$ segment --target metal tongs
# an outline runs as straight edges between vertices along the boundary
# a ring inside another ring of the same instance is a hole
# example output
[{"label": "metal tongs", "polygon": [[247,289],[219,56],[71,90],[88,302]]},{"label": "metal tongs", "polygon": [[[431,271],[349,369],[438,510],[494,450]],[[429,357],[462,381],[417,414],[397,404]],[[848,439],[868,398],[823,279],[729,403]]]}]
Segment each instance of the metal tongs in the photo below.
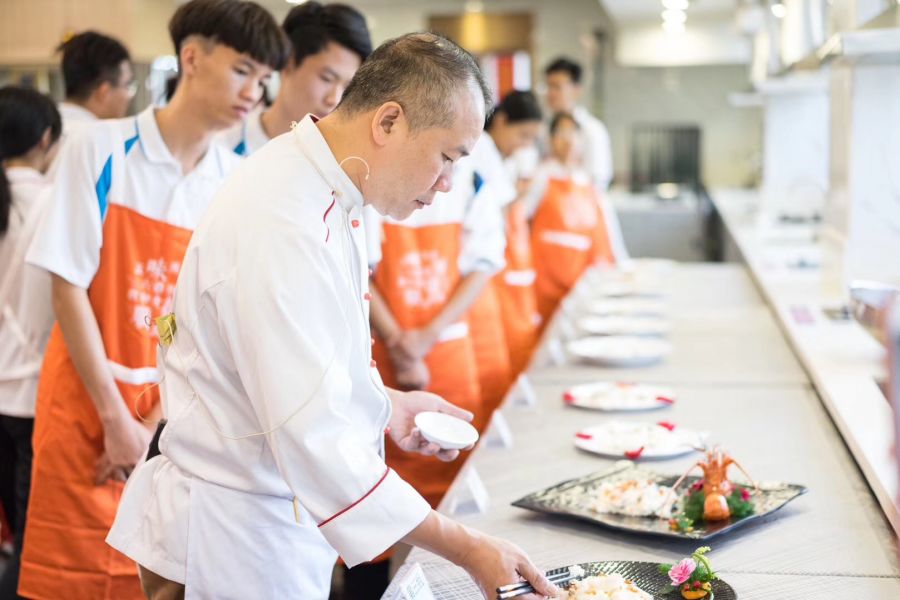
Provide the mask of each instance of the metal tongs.
[{"label": "metal tongs", "polygon": [[[528,581],[523,581],[512,584],[505,585],[497,588],[497,600],[504,600],[536,592]],[[580,576],[573,573],[573,567],[563,567],[548,571],[545,574],[549,581],[555,585],[561,587]]]}]

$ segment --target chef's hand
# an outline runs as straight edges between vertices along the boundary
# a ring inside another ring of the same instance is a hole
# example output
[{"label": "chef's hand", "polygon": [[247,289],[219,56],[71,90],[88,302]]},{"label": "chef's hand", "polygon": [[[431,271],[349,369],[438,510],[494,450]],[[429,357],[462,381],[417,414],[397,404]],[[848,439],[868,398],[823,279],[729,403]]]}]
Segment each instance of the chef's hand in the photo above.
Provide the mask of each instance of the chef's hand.
[{"label": "chef's hand", "polygon": [[519,547],[509,542],[485,534],[477,533],[478,543],[473,544],[470,550],[463,559],[461,565],[478,585],[485,598],[497,598],[496,588],[524,580],[530,582],[536,593],[520,596],[524,600],[536,600],[548,597],[557,597],[560,590],[546,578],[543,572],[536,567]]},{"label": "chef's hand", "polygon": [[396,383],[400,389],[405,391],[422,390],[426,388],[430,381],[430,373],[427,366],[424,361],[420,360],[410,363],[406,363],[401,361],[399,365],[392,360],[394,367]]},{"label": "chef's hand", "polygon": [[414,422],[415,416],[421,412],[432,411],[444,413],[470,422],[474,415],[470,412],[455,406],[435,394],[419,391],[405,392],[391,391],[393,410],[389,426],[389,434],[392,440],[403,450],[409,452],[415,452],[428,456],[434,456],[443,461],[451,461],[457,459],[460,450],[446,450],[435,444],[427,441],[421,434]]},{"label": "chef's hand", "polygon": [[107,418],[102,419],[104,434],[104,451],[96,465],[95,482],[99,486],[110,479],[114,480],[125,481],[135,466],[139,462],[146,452],[153,435],[153,431],[133,418],[126,408],[124,402],[120,401],[121,410]]}]

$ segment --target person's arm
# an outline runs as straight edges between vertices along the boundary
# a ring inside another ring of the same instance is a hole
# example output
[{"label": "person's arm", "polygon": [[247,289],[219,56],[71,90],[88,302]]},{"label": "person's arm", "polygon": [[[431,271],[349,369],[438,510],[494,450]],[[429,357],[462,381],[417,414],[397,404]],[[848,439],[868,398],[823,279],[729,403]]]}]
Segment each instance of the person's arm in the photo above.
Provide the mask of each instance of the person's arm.
[{"label": "person's arm", "polygon": [[102,338],[86,290],[74,285],[57,275],[52,274],[52,293],[53,307],[74,366],[98,413],[104,430],[104,454],[97,466],[96,483],[100,484],[109,479],[119,479],[124,481],[146,450],[152,435],[149,429],[132,418],[110,371]]},{"label": "person's arm", "polygon": [[412,361],[424,359],[438,341],[441,331],[460,320],[466,312],[478,298],[491,278],[492,273],[481,271],[474,271],[464,276],[460,281],[440,313],[424,327],[402,331],[394,347],[406,359]]},{"label": "person's arm", "polygon": [[373,279],[370,286],[370,320],[374,329],[386,346],[394,370],[394,374],[398,385],[404,390],[421,390],[428,386],[430,379],[430,373],[424,361],[424,357],[411,357],[398,345],[404,333],[394,317],[387,303],[378,290]]},{"label": "person's arm", "polygon": [[477,584],[485,598],[496,598],[496,588],[525,579],[532,584],[537,593],[522,596],[523,600],[535,600],[546,597],[556,597],[559,591],[516,545],[470,529],[459,523],[432,510],[424,521],[403,538],[403,542],[431,552],[465,569]]}]

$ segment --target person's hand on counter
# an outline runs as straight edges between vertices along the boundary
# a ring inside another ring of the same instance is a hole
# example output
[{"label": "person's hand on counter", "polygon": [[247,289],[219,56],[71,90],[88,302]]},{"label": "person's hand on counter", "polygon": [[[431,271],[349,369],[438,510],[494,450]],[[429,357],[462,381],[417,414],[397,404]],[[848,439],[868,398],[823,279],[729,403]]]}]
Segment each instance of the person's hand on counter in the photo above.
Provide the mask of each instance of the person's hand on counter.
[{"label": "person's hand on counter", "polygon": [[486,600],[496,598],[498,587],[524,580],[530,582],[537,592],[520,597],[524,600],[534,600],[558,596],[560,590],[547,579],[543,572],[534,565],[522,549],[511,543],[471,529],[435,511],[431,511],[424,521],[403,538],[403,542],[419,547],[438,555],[465,569],[475,582]]}]

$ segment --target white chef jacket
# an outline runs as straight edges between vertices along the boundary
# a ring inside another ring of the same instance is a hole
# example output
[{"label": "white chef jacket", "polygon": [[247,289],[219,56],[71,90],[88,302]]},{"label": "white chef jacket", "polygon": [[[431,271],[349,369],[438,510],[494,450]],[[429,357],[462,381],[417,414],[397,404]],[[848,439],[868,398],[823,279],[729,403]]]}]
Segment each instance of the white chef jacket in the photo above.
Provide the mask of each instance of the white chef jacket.
[{"label": "white chef jacket", "polygon": [[[551,178],[571,180],[580,185],[588,185],[593,184],[590,175],[583,169],[572,169],[563,165],[557,159],[549,158],[540,164],[535,171],[524,197],[525,207],[529,220],[533,217],[545,194]],[[616,261],[628,260],[629,256],[621,229],[620,221],[613,205],[604,191],[599,191],[598,196],[611,248]]]},{"label": "white chef jacket", "polygon": [[188,229],[194,229],[213,195],[228,172],[240,162],[239,158],[224,148],[213,144],[195,168],[186,175],[163,141],[156,120],[154,107],[149,107],[135,117],[100,121],[92,127],[76,132],[62,148],[50,205],[27,255],[28,262],[56,274],[79,287],[88,288],[98,270],[103,239],[103,220],[110,204],[120,205],[152,219]]},{"label": "white chef jacket", "polygon": [[271,140],[263,128],[261,119],[265,108],[261,102],[247,116],[244,120],[217,135],[215,141],[231,150],[236,154],[243,157],[251,155]]},{"label": "white chef jacket", "polygon": [[327,598],[336,550],[350,567],[373,558],[418,526],[431,511],[426,501],[383,462],[383,434],[391,413],[390,401],[372,360],[369,324],[367,259],[361,195],[340,167],[310,116],[291,132],[278,137],[244,162],[224,185],[192,239],[177,283],[175,306],[177,326],[174,343],[165,351],[162,396],[168,422],[160,441],[161,454],[139,467],[128,481],[108,543],[162,577],[186,584],[186,598]]},{"label": "white chef jacket", "polygon": [[6,168],[12,196],[9,227],[0,239],[0,361],[0,414],[24,418],[34,417],[37,384],[44,350],[54,319],[51,300],[50,277],[45,271],[26,265],[25,254],[49,199],[50,181],[37,170],[21,167]]}]

